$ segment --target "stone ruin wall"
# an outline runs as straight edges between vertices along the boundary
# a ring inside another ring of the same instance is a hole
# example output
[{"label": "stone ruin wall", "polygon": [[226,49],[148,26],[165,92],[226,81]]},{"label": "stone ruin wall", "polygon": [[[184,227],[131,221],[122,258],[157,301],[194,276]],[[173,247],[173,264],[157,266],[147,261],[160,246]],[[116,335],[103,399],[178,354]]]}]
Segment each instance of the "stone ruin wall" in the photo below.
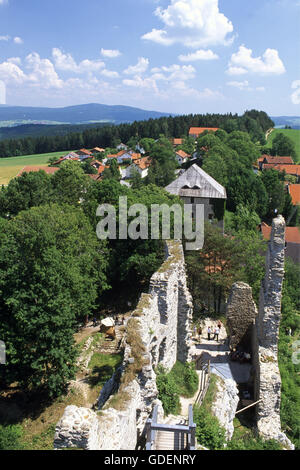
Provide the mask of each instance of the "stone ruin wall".
[{"label": "stone ruin wall", "polygon": [[[187,287],[183,249],[181,243],[177,241],[169,241],[166,245],[166,260],[158,271],[154,273],[150,281],[149,293],[141,296],[139,303],[132,317],[138,321],[139,329],[136,334],[140,336],[145,349],[143,356],[145,364],[138,375],[121,393],[126,396],[125,405],[121,411],[110,405],[110,401],[115,399],[115,396],[108,399],[101,411],[95,412],[86,408],[79,408],[75,406],[68,406],[63,416],[57,425],[54,442],[54,449],[71,448],[82,448],[90,450],[134,450],[140,437],[143,436],[146,421],[151,414],[154,406],[159,404],[159,419],[163,414],[162,404],[158,399],[155,370],[159,363],[168,371],[172,368],[177,359],[184,362],[191,361],[191,348],[192,344],[190,327],[192,319],[192,299]],[[125,338],[124,360],[121,369],[121,375],[126,373],[127,366],[133,362],[130,345]],[[116,389],[116,382],[112,378],[104,388],[100,401],[102,406],[110,393]]]},{"label": "stone ruin wall", "polygon": [[257,315],[257,308],[252,296],[252,289],[248,284],[241,282],[236,282],[232,287],[229,296],[226,311],[227,324],[230,334],[230,340],[229,344],[232,349],[240,346],[244,349],[251,347],[251,337],[253,333],[253,328]]},{"label": "stone ruin wall", "polygon": [[259,310],[254,331],[253,340],[253,349],[254,353],[253,362],[255,369],[255,400],[263,400],[256,406],[257,420],[257,426],[259,434],[266,439],[275,439],[282,443],[285,448],[294,449],[293,445],[281,430],[280,413],[281,391],[281,380],[278,362],[278,347],[279,331],[281,315],[281,307],[282,287],[284,275],[285,247],[285,220],[281,215],[273,220],[271,237],[268,247],[266,259],[266,274],[261,286]]},{"label": "stone ruin wall", "polygon": [[254,401],[262,400],[256,407],[257,429],[259,434],[266,439],[275,439],[282,443],[285,448],[292,449],[293,445],[281,430],[280,413],[281,391],[281,379],[278,364],[278,344],[281,315],[281,306],[282,286],[284,275],[285,245],[285,222],[282,216],[278,216],[272,223],[272,231],[266,257],[266,273],[261,288],[258,312],[252,297],[252,290],[250,286],[239,281],[233,285],[228,300],[226,314],[230,336],[230,345],[233,349],[239,346],[246,350],[251,350],[253,367],[254,393]]}]

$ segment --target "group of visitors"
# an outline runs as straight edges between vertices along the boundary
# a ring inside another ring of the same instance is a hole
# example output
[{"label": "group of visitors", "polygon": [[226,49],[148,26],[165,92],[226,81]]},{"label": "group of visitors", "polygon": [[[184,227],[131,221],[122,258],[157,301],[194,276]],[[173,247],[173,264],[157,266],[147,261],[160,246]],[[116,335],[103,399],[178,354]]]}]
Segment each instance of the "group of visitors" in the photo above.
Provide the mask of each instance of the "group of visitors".
[{"label": "group of visitors", "polygon": [[[218,323],[216,327],[210,326],[207,329],[208,340],[214,340],[218,341],[219,340],[219,336],[222,325],[221,321],[218,321]],[[201,338],[202,332],[202,327],[200,326],[197,328],[195,325],[193,333],[195,338],[198,335],[199,338]]]},{"label": "group of visitors", "polygon": [[[210,325],[207,329],[208,340],[214,340],[218,341],[219,340],[219,336],[222,325],[220,321],[219,321],[216,327],[214,328],[211,326]],[[211,336],[211,335],[213,335],[212,339]]]}]

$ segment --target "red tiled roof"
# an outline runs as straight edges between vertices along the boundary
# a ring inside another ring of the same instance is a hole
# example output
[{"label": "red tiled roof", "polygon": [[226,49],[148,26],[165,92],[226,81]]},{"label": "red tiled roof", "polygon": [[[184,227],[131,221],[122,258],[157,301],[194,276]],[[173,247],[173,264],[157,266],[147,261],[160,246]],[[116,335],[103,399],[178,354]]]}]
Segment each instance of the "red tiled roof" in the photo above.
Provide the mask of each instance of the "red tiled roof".
[{"label": "red tiled roof", "polygon": [[97,153],[105,152],[105,149],[97,147],[94,148],[90,151],[93,152],[99,152]]},{"label": "red tiled roof", "polygon": [[79,155],[91,155],[91,152],[85,149],[81,149],[75,152],[75,153]]},{"label": "red tiled roof", "polygon": [[291,163],[293,166],[294,162],[291,156],[273,156],[265,155],[263,156],[266,161],[266,163],[271,164],[271,163],[278,164],[286,164],[290,165]]},{"label": "red tiled roof", "polygon": [[300,184],[290,184],[288,187],[289,193],[291,196],[293,205],[299,205],[300,203]]},{"label": "red tiled roof", "polygon": [[59,168],[50,167],[40,166],[26,166],[18,173],[17,177],[21,176],[24,173],[37,172],[41,170],[45,171],[48,174],[54,174],[57,170],[58,172]]},{"label": "red tiled roof", "polygon": [[134,164],[138,166],[141,170],[147,169],[151,164],[151,158],[149,157],[144,157],[140,159],[136,159],[134,162]]},{"label": "red tiled roof", "polygon": [[184,158],[188,158],[191,156],[182,150],[180,150],[175,152],[175,153],[181,157]]},{"label": "red tiled roof", "polygon": [[189,135],[197,135],[197,136],[201,134],[202,133],[207,130],[208,131],[215,132],[220,129],[219,128],[205,127],[191,127],[189,131]]},{"label": "red tiled roof", "polygon": [[173,145],[182,145],[183,141],[183,139],[179,138],[174,138],[173,141]]},{"label": "red tiled roof", "polygon": [[[286,227],[285,234],[285,241],[288,243],[295,243],[300,244],[300,231],[298,227]],[[271,234],[272,227],[264,223],[261,224],[261,229],[263,236],[266,240],[270,240]]]}]

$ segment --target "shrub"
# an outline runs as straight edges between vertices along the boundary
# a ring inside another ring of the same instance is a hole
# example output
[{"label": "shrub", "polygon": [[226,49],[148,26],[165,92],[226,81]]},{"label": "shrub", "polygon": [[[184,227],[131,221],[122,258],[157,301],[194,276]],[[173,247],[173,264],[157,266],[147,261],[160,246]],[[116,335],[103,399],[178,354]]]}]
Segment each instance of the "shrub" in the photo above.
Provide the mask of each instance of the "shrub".
[{"label": "shrub", "polygon": [[180,403],[179,396],[180,390],[174,379],[170,373],[168,374],[161,368],[159,368],[156,382],[159,393],[158,397],[162,402],[164,411],[166,415],[173,414],[180,414]]},{"label": "shrub", "polygon": [[197,442],[201,445],[211,450],[223,450],[226,442],[225,433],[225,429],[221,427],[216,417],[210,414],[203,408],[196,406],[194,408],[194,422],[197,424],[196,431]]},{"label": "shrub", "polygon": [[23,434],[22,429],[19,425],[11,425],[3,426],[5,425],[0,425],[0,450],[21,450],[23,446],[21,445],[20,440]]},{"label": "shrub", "polygon": [[179,393],[183,396],[188,398],[194,396],[198,389],[199,381],[198,375],[196,371],[195,372],[195,367],[194,363],[184,363],[177,361],[170,373],[171,377],[172,377],[179,388]]}]

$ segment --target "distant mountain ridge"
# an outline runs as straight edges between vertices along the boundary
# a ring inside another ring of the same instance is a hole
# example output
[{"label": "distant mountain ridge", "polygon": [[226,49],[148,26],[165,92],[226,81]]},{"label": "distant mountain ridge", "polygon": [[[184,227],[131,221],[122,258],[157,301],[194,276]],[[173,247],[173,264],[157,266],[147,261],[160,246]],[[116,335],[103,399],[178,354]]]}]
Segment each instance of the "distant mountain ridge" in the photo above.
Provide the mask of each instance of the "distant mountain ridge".
[{"label": "distant mountain ridge", "polygon": [[270,116],[270,117],[273,121],[275,123],[275,127],[280,128],[284,128],[285,126],[289,126],[294,129],[300,129],[300,117],[298,116],[279,116],[273,117],[275,116]]},{"label": "distant mountain ridge", "polygon": [[131,123],[135,121],[147,120],[151,118],[157,118],[172,115],[171,113],[163,113],[154,111],[150,111],[128,106],[118,105],[106,105],[94,103],[78,105],[60,108],[45,108],[35,107],[13,106],[0,105],[0,127],[2,122],[2,126],[8,126],[22,124],[38,123],[43,124],[57,123],[64,124],[85,124],[93,122],[109,122],[115,124],[126,122]]}]

